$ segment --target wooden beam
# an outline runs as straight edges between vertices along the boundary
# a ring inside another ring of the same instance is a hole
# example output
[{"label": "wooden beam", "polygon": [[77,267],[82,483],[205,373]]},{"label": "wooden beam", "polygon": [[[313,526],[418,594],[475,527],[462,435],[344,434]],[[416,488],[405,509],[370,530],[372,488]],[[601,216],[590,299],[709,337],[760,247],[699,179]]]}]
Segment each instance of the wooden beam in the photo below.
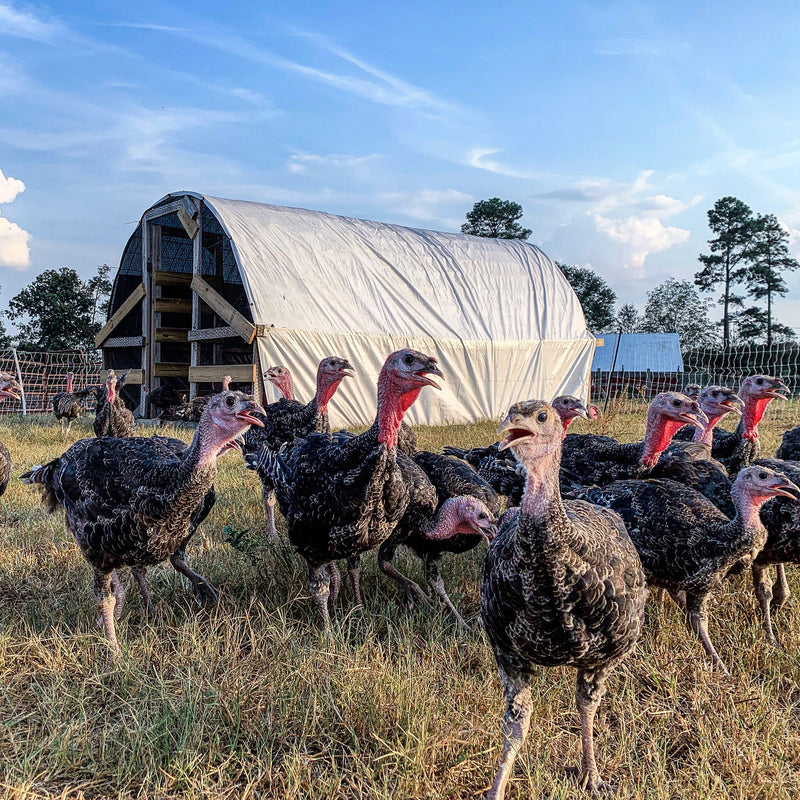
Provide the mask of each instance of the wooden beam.
[{"label": "wooden beam", "polygon": [[[139,369],[132,369],[128,370],[119,368],[113,369],[118,379],[122,374],[127,372],[126,385],[142,385],[143,381],[143,370]],[[101,382],[106,382],[108,370],[100,370],[99,377]]]},{"label": "wooden beam", "polygon": [[233,365],[214,365],[189,367],[189,380],[193,383],[204,383],[221,382],[225,375],[230,375],[232,382],[241,383],[256,383],[257,379],[256,364],[237,364]]},{"label": "wooden beam", "polygon": [[95,335],[95,346],[100,348],[105,341],[119,324],[134,308],[145,296],[146,293],[144,283],[140,283],[119,307],[109,319],[105,326]]},{"label": "wooden beam", "polygon": [[121,347],[141,347],[144,342],[144,337],[140,336],[132,336],[128,337],[113,337],[106,340],[104,344],[104,348]]},{"label": "wooden beam", "polygon": [[603,347],[604,345],[604,339],[602,338],[596,338],[595,341],[595,346],[598,347]]},{"label": "wooden beam", "polygon": [[188,330],[183,328],[176,328],[162,327],[157,329],[156,327],[154,337],[156,342],[181,343],[188,342]]},{"label": "wooden beam", "polygon": [[155,313],[191,313],[192,309],[192,304],[190,299],[186,298],[169,298],[164,297],[160,298],[155,298],[153,304]]},{"label": "wooden beam", "polygon": [[204,302],[224,321],[234,328],[237,332],[249,345],[256,336],[256,327],[251,323],[199,275],[195,274],[190,287],[200,299]]},{"label": "wooden beam", "polygon": [[184,205],[183,204],[182,200],[176,200],[158,207],[149,209],[144,216],[144,221],[150,221],[157,218],[162,217],[175,212]]},{"label": "wooden beam", "polygon": [[190,285],[192,277],[190,273],[173,272],[162,270],[154,270],[154,283],[157,285],[184,285],[188,287]]},{"label": "wooden beam", "polygon": [[189,372],[189,365],[184,363],[164,362],[156,362],[154,365],[154,377],[167,377],[188,378]]}]

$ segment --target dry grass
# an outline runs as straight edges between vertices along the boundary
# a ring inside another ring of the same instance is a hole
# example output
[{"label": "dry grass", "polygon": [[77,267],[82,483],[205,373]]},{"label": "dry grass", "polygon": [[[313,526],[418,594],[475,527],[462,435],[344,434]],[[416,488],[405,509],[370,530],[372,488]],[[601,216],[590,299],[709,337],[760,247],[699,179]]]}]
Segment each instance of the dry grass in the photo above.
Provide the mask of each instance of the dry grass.
[{"label": "dry grass", "polygon": [[[405,611],[392,584],[379,575],[372,558],[365,558],[365,610],[349,610],[349,592],[337,616],[333,644],[324,641],[305,593],[303,569],[283,539],[254,550],[264,529],[257,480],[232,453],[221,461],[217,505],[189,550],[193,565],[222,590],[218,608],[196,614],[187,582],[167,566],[151,570],[150,584],[158,614],[148,621],[134,589],[118,629],[125,653],[116,669],[104,671],[105,647],[95,626],[89,569],[63,528],[60,513],[47,518],[34,491],[14,480],[5,496],[0,535],[0,794],[10,797],[285,798],[480,798],[492,780],[501,744],[502,701],[494,661],[478,627],[480,551],[448,560],[444,574],[453,598],[477,629],[465,636],[441,612]],[[713,603],[712,629],[720,652],[736,678],[731,683],[709,672],[674,606],[649,604],[646,631],[637,653],[615,675],[598,717],[596,743],[602,773],[618,782],[622,798],[794,798],[800,793],[800,596],[775,619],[785,649],[776,652],[765,644],[749,582],[738,577]],[[535,717],[532,735],[516,764],[509,797],[573,798],[581,796],[565,777],[564,765],[578,762],[578,742],[571,670],[543,669],[534,682]],[[3,419],[0,435],[12,452],[17,472],[61,452],[65,445],[53,423]],[[446,443],[485,443],[493,440],[493,424],[421,430],[420,445],[434,449]],[[643,416],[610,414],[607,432],[631,440],[641,429]],[[225,526],[245,533],[250,558],[225,544]],[[765,425],[764,450],[773,451],[778,434]],[[399,558],[399,568],[419,578],[418,564]],[[73,438],[91,433],[87,423]],[[796,594],[797,572],[788,570]]]}]

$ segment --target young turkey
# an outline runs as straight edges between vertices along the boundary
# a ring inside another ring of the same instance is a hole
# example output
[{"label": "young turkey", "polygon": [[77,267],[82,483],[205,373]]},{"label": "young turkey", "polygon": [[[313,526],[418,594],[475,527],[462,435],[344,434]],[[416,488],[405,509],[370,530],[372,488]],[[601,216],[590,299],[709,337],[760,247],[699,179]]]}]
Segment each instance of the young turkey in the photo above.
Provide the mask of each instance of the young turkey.
[{"label": "young turkey", "polygon": [[295,399],[293,391],[293,380],[290,372],[288,368],[284,366],[272,366],[267,369],[265,373],[265,378],[277,388],[283,398],[290,401]]},{"label": "young turkey", "polygon": [[66,524],[95,573],[94,588],[105,633],[114,652],[119,649],[115,628],[115,606],[124,600],[114,570],[124,566],[136,568],[157,564],[169,558],[175,569],[190,578],[198,599],[214,599],[215,592],[204,578],[190,569],[184,558],[185,547],[203,515],[216,477],[216,457],[252,424],[261,424],[252,414],[264,410],[249,397],[239,392],[223,392],[209,400],[191,444],[178,454],[175,446],[158,437],[80,439],[58,458],[21,476],[25,483],[41,485],[48,510],[53,511],[58,504],[64,508]]},{"label": "young turkey", "polygon": [[74,373],[70,372],[66,375],[67,383],[66,390],[55,394],[52,399],[52,407],[55,418],[60,423],[62,434],[66,437],[73,422],[79,417],[82,404],[87,396],[96,391],[96,386],[90,386],[76,392],[73,391]]},{"label": "young turkey", "polygon": [[[570,434],[565,437],[561,462],[561,474],[562,488],[568,489],[594,485],[605,485],[615,480],[644,476],[656,466],[662,453],[670,444],[672,437],[679,428],[687,423],[701,428],[707,421],[698,403],[682,394],[674,392],[664,392],[657,395],[648,406],[645,436],[642,441],[631,443],[621,443],[610,437],[590,434]],[[691,445],[683,445],[687,450]]]},{"label": "young turkey", "polygon": [[117,379],[113,370],[109,370],[105,386],[104,402],[98,406],[93,426],[96,437],[111,437],[120,438],[133,436],[135,425],[135,421],[132,413],[125,405],[123,400],[117,392]]},{"label": "young turkey", "polygon": [[329,604],[335,601],[339,583],[336,559],[355,559],[360,553],[377,547],[388,538],[404,514],[409,503],[410,491],[398,462],[398,435],[403,416],[425,386],[437,386],[428,375],[442,375],[434,358],[410,349],[404,349],[391,354],[385,361],[378,380],[378,411],[373,425],[359,436],[334,435],[314,433],[295,441],[285,458],[268,447],[263,447],[255,466],[261,476],[266,474],[275,486],[278,501],[287,523],[289,539],[308,564],[309,588],[326,631],[330,631]]},{"label": "young turkey", "polygon": [[507,706],[504,718],[505,743],[500,766],[487,799],[502,800],[515,759],[528,735],[532,711],[530,679],[539,666],[571,666],[577,669],[576,698],[581,728],[582,758],[580,776],[582,784],[593,793],[610,787],[601,780],[594,758],[593,721],[611,669],[632,651],[641,633],[647,590],[640,560],[620,518],[612,512],[581,501],[562,501],[559,490],[559,466],[563,429],[555,409],[544,402],[530,401],[513,405],[498,432],[506,435],[499,447],[514,449],[527,474],[521,506],[506,513],[485,558],[481,594],[481,611],[484,625],[497,661]]},{"label": "young turkey", "polygon": [[[14,377],[10,373],[4,372],[0,372],[0,403],[10,398],[11,400],[21,400],[22,388]],[[0,441],[0,497],[4,494],[7,488],[11,473],[12,463],[10,453],[5,445]]]},{"label": "young turkey", "polygon": [[667,589],[685,613],[690,626],[716,667],[727,674],[727,668],[715,649],[708,633],[707,597],[719,585],[734,564],[744,561],[750,564],[764,546],[768,535],[759,517],[759,509],[769,498],[780,496],[800,499],[800,489],[785,477],[769,469],[753,466],[740,471],[731,490],[736,515],[730,519],[696,490],[669,480],[627,480],[584,490],[579,497],[614,510],[621,515],[638,552],[649,584]]},{"label": "young turkey", "polygon": [[[347,359],[331,356],[321,360],[318,366],[315,395],[306,405],[287,396],[291,391],[291,377],[286,367],[271,367],[267,372],[268,379],[278,387],[283,395],[279,400],[266,406],[262,419],[263,427],[251,428],[245,435],[242,451],[245,458],[256,456],[264,445],[276,451],[285,443],[290,443],[311,433],[330,433],[328,413],[328,404],[344,378],[353,376],[353,368]],[[275,536],[277,532],[275,524],[275,496],[274,487],[268,476],[259,473],[262,484],[262,498],[267,517],[269,537]]]},{"label": "young turkey", "polygon": [[[501,451],[497,442],[487,447],[466,450],[449,446],[443,448],[443,454],[466,460],[492,488],[496,493],[507,497],[509,506],[519,505],[524,487],[524,471],[510,450]],[[562,395],[555,398],[552,403],[562,422],[564,436],[573,421],[579,417],[586,419],[599,419],[600,411],[594,405],[587,407],[579,398],[569,395]]]}]

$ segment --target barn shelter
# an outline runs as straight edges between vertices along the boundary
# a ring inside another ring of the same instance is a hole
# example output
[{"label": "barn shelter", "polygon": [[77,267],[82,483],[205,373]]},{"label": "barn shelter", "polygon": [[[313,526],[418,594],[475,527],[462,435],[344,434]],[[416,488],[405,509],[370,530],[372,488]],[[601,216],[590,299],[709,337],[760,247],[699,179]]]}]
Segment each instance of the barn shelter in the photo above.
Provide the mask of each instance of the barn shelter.
[{"label": "barn shelter", "polygon": [[[411,422],[433,424],[497,417],[518,399],[569,393],[587,397],[595,341],[587,328],[579,301],[559,269],[538,247],[522,241],[492,239],[409,228],[313,211],[181,192],[168,195],[146,210],[125,248],[113,288],[108,322],[96,337],[107,368],[130,369],[126,400],[146,417],[150,411],[142,388],[168,384],[193,396],[217,390],[225,373],[241,388],[264,392],[263,373],[270,365],[283,364],[292,370],[296,396],[304,400],[313,396],[316,367],[321,357],[334,354],[349,358],[358,373],[333,397],[331,411],[335,424],[368,422],[374,417],[376,376],[387,354],[406,345],[436,356],[445,376],[441,392],[425,390],[409,414]],[[273,388],[267,383],[266,400],[273,400]]]}]

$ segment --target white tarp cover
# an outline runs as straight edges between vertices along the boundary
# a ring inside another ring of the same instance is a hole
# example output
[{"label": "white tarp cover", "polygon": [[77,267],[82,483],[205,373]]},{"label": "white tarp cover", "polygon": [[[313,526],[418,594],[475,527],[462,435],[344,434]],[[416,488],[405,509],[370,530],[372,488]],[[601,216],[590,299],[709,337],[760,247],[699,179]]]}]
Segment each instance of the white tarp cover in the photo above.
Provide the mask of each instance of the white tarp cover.
[{"label": "white tarp cover", "polygon": [[201,196],[230,237],[256,325],[269,326],[266,335],[257,339],[261,365],[284,364],[292,370],[296,394],[300,399],[312,397],[317,363],[326,355],[346,356],[354,365],[358,377],[346,380],[330,404],[334,423],[368,422],[374,418],[376,377],[387,354],[407,345],[437,357],[445,377],[441,392],[425,388],[408,415],[411,423],[437,424],[499,417],[516,400],[570,393],[586,398],[594,343],[575,293],[554,263],[536,246],[517,240],[499,240],[409,228],[301,209]]}]

